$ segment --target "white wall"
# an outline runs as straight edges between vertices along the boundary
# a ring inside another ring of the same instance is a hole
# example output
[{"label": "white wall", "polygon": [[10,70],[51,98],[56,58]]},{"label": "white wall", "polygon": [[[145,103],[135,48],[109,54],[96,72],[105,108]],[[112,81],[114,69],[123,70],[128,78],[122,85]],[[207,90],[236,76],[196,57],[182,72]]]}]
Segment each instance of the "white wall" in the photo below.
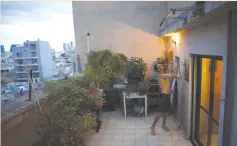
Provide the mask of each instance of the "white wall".
[{"label": "white wall", "polygon": [[40,41],[39,44],[39,52],[40,58],[39,56],[41,70],[42,76],[43,79],[48,78],[53,76],[53,66],[52,55],[50,46],[48,42]]},{"label": "white wall", "polygon": [[[190,54],[211,55],[223,56],[223,64],[222,81],[221,98],[225,98],[226,71],[227,48],[227,14],[223,14],[223,17],[220,16],[219,19],[197,27],[176,33],[178,39],[181,46],[174,45],[170,39],[169,45],[169,49],[172,49],[174,53],[174,57],[176,56],[180,56],[181,65],[184,61],[184,59],[190,59]],[[189,85],[191,84],[191,81],[188,82],[184,80],[184,81],[179,80],[179,87],[181,87],[179,91],[181,97],[179,97],[179,105],[178,116],[181,121],[183,127],[186,134],[190,136],[191,116],[191,101],[192,97],[190,95]],[[224,111],[223,106],[221,106],[221,110]],[[221,124],[219,128],[222,128]],[[183,71],[182,67],[180,70]]]},{"label": "white wall", "polygon": [[[87,44],[86,35],[89,31],[92,37],[92,46],[94,46],[95,50],[106,49],[110,49],[115,52],[124,53],[128,57],[134,56],[141,57],[148,63],[149,67],[149,71],[152,69],[150,65],[158,57],[163,56],[161,49],[165,48],[163,43],[158,36],[158,30],[160,21],[167,11],[167,2],[73,2],[73,13],[75,34],[76,52],[82,56],[87,52]],[[83,58],[81,57],[82,65],[83,63]]]}]

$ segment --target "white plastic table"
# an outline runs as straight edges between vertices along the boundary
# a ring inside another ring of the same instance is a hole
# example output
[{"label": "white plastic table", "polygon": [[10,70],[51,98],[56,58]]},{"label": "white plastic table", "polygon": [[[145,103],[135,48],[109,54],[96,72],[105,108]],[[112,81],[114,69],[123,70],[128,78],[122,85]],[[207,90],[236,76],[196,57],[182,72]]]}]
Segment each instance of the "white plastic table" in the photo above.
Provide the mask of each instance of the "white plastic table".
[{"label": "white plastic table", "polygon": [[124,116],[127,117],[126,113],[127,115],[126,108],[126,99],[133,99],[140,98],[144,98],[145,102],[145,115],[147,118],[147,95],[146,94],[144,95],[140,95],[136,93],[131,93],[133,94],[127,95],[124,91],[123,93],[124,107]]}]

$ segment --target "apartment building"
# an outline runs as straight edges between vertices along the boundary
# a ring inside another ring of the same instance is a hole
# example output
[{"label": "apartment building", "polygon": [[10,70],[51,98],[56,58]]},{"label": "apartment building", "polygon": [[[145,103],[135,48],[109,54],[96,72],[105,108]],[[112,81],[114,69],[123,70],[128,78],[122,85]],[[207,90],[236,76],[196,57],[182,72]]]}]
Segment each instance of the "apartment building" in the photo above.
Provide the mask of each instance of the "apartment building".
[{"label": "apartment building", "polygon": [[53,66],[51,50],[49,43],[47,41],[43,41],[37,40],[39,41],[27,41],[22,45],[11,45],[12,55],[13,55],[14,73],[14,77],[16,81],[26,81],[29,79],[28,74],[29,70],[32,70],[32,74],[33,82],[38,82],[51,77],[53,76]]},{"label": "apartment building", "polygon": [[1,49],[1,57],[4,56],[5,52],[5,50],[4,45],[0,45]]},{"label": "apartment building", "polygon": [[76,51],[81,59],[80,61],[82,72],[84,68],[86,55],[89,50],[111,49],[113,51],[125,54],[129,57],[134,56],[142,57],[149,66],[148,70],[152,68],[151,64],[157,57],[164,56],[169,56],[173,62],[179,66],[178,71],[181,77],[178,81],[178,109],[177,118],[187,138],[191,140],[194,145],[217,146],[235,146],[237,134],[237,109],[235,105],[237,105],[237,66],[236,62],[237,46],[237,2],[204,2],[206,1],[198,2],[193,1],[185,2],[168,2],[72,2],[75,34]]},{"label": "apartment building", "polygon": [[70,53],[74,51],[74,45],[72,41],[69,42],[71,43],[63,43],[63,47],[64,53]]}]

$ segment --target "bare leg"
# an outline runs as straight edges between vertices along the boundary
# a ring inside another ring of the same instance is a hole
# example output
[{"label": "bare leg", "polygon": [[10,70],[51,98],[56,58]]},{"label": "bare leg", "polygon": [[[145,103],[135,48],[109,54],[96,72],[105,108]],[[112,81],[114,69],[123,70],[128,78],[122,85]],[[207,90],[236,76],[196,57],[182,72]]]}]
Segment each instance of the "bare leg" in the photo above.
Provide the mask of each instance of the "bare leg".
[{"label": "bare leg", "polygon": [[155,131],[155,127],[160,118],[161,118],[162,114],[163,113],[157,113],[157,114],[150,129],[151,129],[151,135],[156,135]]},{"label": "bare leg", "polygon": [[163,116],[162,128],[167,132],[169,132],[169,130],[166,125],[167,118],[168,116],[168,112],[166,113],[164,113]]}]

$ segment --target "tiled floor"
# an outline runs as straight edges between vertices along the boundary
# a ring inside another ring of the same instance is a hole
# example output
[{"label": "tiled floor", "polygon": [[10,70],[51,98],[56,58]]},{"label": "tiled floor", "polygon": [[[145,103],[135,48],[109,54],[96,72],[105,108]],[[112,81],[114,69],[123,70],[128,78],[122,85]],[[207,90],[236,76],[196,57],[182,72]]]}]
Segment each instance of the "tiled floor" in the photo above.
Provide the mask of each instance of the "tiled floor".
[{"label": "tiled floor", "polygon": [[155,113],[150,115],[146,118],[145,117],[141,118],[136,118],[129,115],[126,119],[119,110],[114,112],[104,112],[102,115],[102,125],[99,133],[95,133],[91,136],[87,146],[193,146],[189,141],[184,139],[181,133],[177,128],[177,124],[175,124],[175,120],[169,117],[167,121],[167,125],[170,129],[170,132],[166,132],[160,128],[161,120],[159,122],[156,127],[157,136],[152,136],[150,133],[150,127],[154,117]]}]

